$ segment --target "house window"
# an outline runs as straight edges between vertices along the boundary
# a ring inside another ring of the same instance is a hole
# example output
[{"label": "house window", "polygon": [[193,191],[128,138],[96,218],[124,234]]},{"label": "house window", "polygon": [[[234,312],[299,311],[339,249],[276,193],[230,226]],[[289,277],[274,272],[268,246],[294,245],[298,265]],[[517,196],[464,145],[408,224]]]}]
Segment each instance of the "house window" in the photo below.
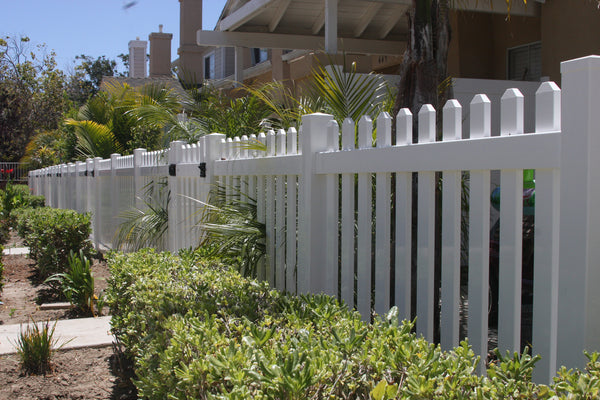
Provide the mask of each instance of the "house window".
[{"label": "house window", "polygon": [[508,49],[508,58],[507,62],[508,70],[508,80],[533,81],[539,81],[541,77],[541,42],[535,42],[529,44]]},{"label": "house window", "polygon": [[204,78],[207,79],[214,79],[216,78],[215,71],[215,56],[214,52],[213,52],[208,55],[204,57]]},{"label": "house window", "polygon": [[268,59],[268,53],[266,49],[257,48],[253,48],[251,49],[252,59],[252,65],[255,65],[265,61]]}]

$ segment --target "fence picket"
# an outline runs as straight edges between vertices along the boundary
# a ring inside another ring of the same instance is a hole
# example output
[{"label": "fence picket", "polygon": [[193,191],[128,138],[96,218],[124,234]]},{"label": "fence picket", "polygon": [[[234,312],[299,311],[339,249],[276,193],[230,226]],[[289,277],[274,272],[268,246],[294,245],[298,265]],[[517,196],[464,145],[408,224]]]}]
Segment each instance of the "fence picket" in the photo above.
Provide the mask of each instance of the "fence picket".
[{"label": "fence picket", "polygon": [[[275,216],[275,266],[276,270],[275,279],[276,287],[281,290],[285,290],[285,202],[285,175],[276,175],[275,198],[274,196],[276,209]],[[283,129],[279,129],[276,136],[276,156],[284,156],[286,152],[286,134]]]},{"label": "fence picket", "polygon": [[[433,326],[434,318],[434,265],[435,201],[435,171],[418,172],[418,214],[417,249],[417,333],[423,335],[428,341],[433,341],[434,330]],[[423,105],[419,113],[419,143],[435,142],[436,124],[436,113],[432,105]]]},{"label": "fence picket", "polygon": [[[326,193],[326,200],[324,206],[326,209],[325,231],[326,247],[326,254],[327,256],[325,268],[326,272],[326,282],[325,293],[338,298],[338,246],[339,232],[338,219],[339,207],[338,203],[339,183],[337,174],[327,174],[325,179]],[[328,136],[327,151],[338,151],[339,147],[339,126],[335,120],[332,120],[328,127]]]},{"label": "fence picket", "polygon": [[[391,173],[376,173],[376,202],[375,207],[376,211],[375,224],[376,222],[375,277],[375,312],[382,315],[388,311],[390,307],[390,289],[391,271],[390,266],[391,250],[391,226],[390,222],[391,208]],[[388,113],[386,112],[380,114],[377,120],[377,148],[391,147],[391,135],[392,119]]]},{"label": "fence picket", "polygon": [[[257,192],[256,196],[257,204],[257,221],[264,224],[266,223],[266,203],[270,200],[265,197],[265,185],[266,183],[264,174],[257,176],[256,186]],[[262,259],[257,266],[257,278],[263,280],[267,277],[266,271],[267,259]],[[260,132],[258,136],[258,141],[261,145],[266,146],[266,136],[264,132]],[[267,153],[261,150],[256,152],[258,157],[264,157]],[[265,247],[267,244],[265,241]]]},{"label": "fence picket", "polygon": [[[297,176],[289,174],[286,179],[287,199],[286,230],[286,290],[291,293],[296,293],[296,265],[297,261],[296,256],[297,234],[296,236],[297,224]],[[287,155],[293,155],[297,154],[297,132],[295,128],[291,127],[287,133]]]},{"label": "fence picket", "polygon": [[[474,353],[483,359],[487,358],[488,342],[488,304],[489,282],[489,253],[490,205],[489,201],[490,189],[490,171],[486,170],[470,171],[469,212],[469,260],[468,283],[468,334]],[[481,138],[490,137],[491,125],[491,104],[486,95],[476,95],[470,105],[470,127],[471,138]],[[480,373],[485,373],[485,363],[480,363],[478,369]]]},{"label": "fence picket", "polygon": [[[532,333],[533,352],[546,355],[538,363],[534,372],[534,381],[539,382],[550,382],[557,368],[558,283],[559,261],[559,225],[560,209],[559,205],[560,189],[560,174],[558,169],[550,170],[537,169],[536,174],[536,194],[535,217],[536,224],[534,242],[534,287]],[[560,131],[560,111],[561,95],[560,90],[556,84],[549,82],[544,82],[536,93],[536,133]]]},{"label": "fence picket", "polygon": [[[460,317],[459,313],[460,297],[460,263],[461,241],[461,171],[443,171],[442,206],[442,215],[441,274],[442,278],[441,287],[441,307],[440,340],[442,349],[449,350],[459,345],[459,331]],[[443,110],[443,141],[461,140],[462,128],[462,106],[455,100],[449,100]]]},{"label": "fence picket", "polygon": [[[395,216],[396,220],[395,243],[395,304],[399,309],[399,319],[411,319],[412,261],[411,247],[412,239],[412,173],[401,171],[396,172],[396,187]],[[396,146],[404,146],[412,144],[413,116],[409,109],[403,107],[396,116]]]},{"label": "fence picket", "polygon": [[[355,256],[355,198],[354,189],[355,185],[354,174],[346,173],[341,173],[341,195],[342,199],[341,206],[341,270],[341,299],[351,308],[355,307],[354,301],[355,281],[355,268],[354,264]],[[346,118],[342,125],[342,151],[348,151],[355,148],[355,125],[351,118]]]},{"label": "fence picket", "polygon": [[[523,198],[523,170],[502,170],[500,174],[501,191],[500,196],[500,232],[498,292],[503,294],[498,298],[498,320],[503,322],[498,326],[498,347],[500,351],[510,350],[520,348],[521,336],[521,308],[522,242]],[[508,89],[502,97],[501,102],[501,126],[500,130],[502,136],[523,134],[523,96],[517,89]]]},{"label": "fence picket", "polygon": [[[357,309],[364,320],[369,321],[371,317],[371,294],[372,290],[371,285],[372,267],[371,263],[372,247],[372,224],[373,220],[372,191],[372,174],[366,173],[360,173],[358,176],[358,208],[357,223],[358,227],[357,246]],[[358,145],[359,149],[364,149],[372,147],[372,122],[369,116],[362,116],[358,124]]]}]

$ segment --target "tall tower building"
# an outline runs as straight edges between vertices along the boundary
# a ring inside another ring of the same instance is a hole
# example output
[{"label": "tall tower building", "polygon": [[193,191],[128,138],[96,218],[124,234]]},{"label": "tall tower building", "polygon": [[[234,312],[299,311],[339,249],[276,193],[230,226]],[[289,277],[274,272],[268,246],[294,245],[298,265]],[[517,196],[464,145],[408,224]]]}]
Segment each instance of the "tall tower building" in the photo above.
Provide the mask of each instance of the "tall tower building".
[{"label": "tall tower building", "polygon": [[180,4],[180,45],[178,51],[179,58],[178,73],[180,78],[187,83],[201,84],[203,80],[203,60],[200,47],[196,43],[196,31],[202,29],[202,10],[203,0],[179,0]]},{"label": "tall tower building", "polygon": [[129,49],[129,77],[134,78],[145,78],[147,75],[146,57],[147,45],[147,41],[139,40],[139,36],[136,40],[131,40],[128,45]]}]

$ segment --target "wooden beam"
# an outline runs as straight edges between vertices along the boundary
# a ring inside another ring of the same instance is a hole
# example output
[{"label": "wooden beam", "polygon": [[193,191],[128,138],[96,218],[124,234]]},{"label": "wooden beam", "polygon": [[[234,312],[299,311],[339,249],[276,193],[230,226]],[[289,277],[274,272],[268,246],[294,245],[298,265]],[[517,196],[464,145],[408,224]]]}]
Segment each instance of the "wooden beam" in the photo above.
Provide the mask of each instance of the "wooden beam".
[{"label": "wooden beam", "polygon": [[385,21],[381,26],[378,33],[377,37],[380,39],[384,39],[403,16],[408,6],[399,7],[395,8],[394,12],[390,13]]},{"label": "wooden beam", "polygon": [[268,28],[269,32],[273,32],[278,25],[280,21],[291,2],[291,0],[281,0],[277,6],[274,17],[273,18],[270,23]]},{"label": "wooden beam", "polygon": [[313,24],[311,29],[311,33],[314,35],[318,34],[322,27],[324,26],[325,22],[325,7],[323,7],[317,18],[315,20]]},{"label": "wooden beam", "polygon": [[[325,49],[325,41],[323,36],[296,35],[246,32],[229,32],[209,31],[199,30],[197,33],[197,44],[200,46],[250,47],[288,49],[311,50],[317,51]],[[350,38],[338,38],[337,44],[338,50],[348,52],[362,54],[385,55],[399,55],[403,53],[406,47],[406,43],[401,41],[393,41],[373,40]]]},{"label": "wooden beam", "polygon": [[360,23],[356,27],[354,31],[354,37],[360,37],[368,26],[374,17],[381,8],[383,4],[379,3],[372,2],[374,3],[369,4],[363,14],[360,18]]},{"label": "wooden beam", "polygon": [[277,0],[252,0],[219,22],[217,29],[223,31],[234,30],[250,20],[257,15],[263,12],[269,6]]}]

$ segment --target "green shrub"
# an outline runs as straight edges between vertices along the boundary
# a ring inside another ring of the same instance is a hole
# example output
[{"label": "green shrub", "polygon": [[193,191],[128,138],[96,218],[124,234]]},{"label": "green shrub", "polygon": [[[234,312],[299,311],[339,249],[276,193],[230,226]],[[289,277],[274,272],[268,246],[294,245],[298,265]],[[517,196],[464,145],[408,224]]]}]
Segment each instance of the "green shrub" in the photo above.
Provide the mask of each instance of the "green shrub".
[{"label": "green shrub", "polygon": [[55,209],[44,207],[35,209],[25,209],[18,212],[17,221],[17,230],[19,234],[30,249],[30,257],[36,261],[36,265],[40,279],[45,279],[55,273],[65,272],[68,264],[68,257],[71,252],[76,253],[82,251],[84,255],[89,256],[92,252],[92,247],[89,238],[91,231],[90,214],[80,214],[72,210]]},{"label": "green shrub", "polygon": [[[4,283],[4,267],[2,259],[4,247],[1,244],[0,246],[0,295],[2,294]],[[1,299],[1,295],[0,297]]]},{"label": "green shrub", "polygon": [[4,190],[0,190],[0,244],[4,244],[9,240],[10,234],[10,228],[16,226],[16,215],[20,209],[32,207],[42,207],[45,202],[45,198],[42,196],[35,196],[31,195],[28,186],[24,185],[14,185],[9,182],[6,186]]},{"label": "green shrub", "polygon": [[49,321],[42,323],[37,323],[32,319],[30,324],[26,326],[25,330],[21,329],[20,333],[15,344],[21,367],[26,374],[45,374],[51,371],[51,359],[56,349],[57,340],[54,336],[56,321],[51,327]]},{"label": "green shrub", "polygon": [[398,324],[395,310],[369,324],[332,298],[324,295],[288,296],[272,290],[266,284],[245,278],[231,268],[214,261],[206,261],[189,252],[182,252],[182,257],[146,250],[132,254],[113,254],[108,257],[111,276],[107,297],[111,308],[113,331],[135,360],[136,384],[140,397],[150,399],[250,399],[494,399],[565,398],[571,390],[581,394],[578,398],[594,398],[600,387],[598,355],[591,356],[588,372],[563,371],[553,387],[531,383],[531,374],[537,358],[526,354],[498,355],[498,362],[490,365],[487,378],[475,374],[479,361],[466,342],[452,351],[445,352],[412,333],[413,323]]},{"label": "green shrub", "polygon": [[67,272],[55,274],[46,279],[45,283],[50,283],[55,282],[59,284],[60,289],[70,303],[76,306],[79,310],[85,314],[95,316],[96,312],[101,313],[102,309],[102,298],[98,299],[95,293],[95,289],[94,278],[91,269],[91,265],[90,261],[80,249],[80,254],[69,253],[68,266]]}]

